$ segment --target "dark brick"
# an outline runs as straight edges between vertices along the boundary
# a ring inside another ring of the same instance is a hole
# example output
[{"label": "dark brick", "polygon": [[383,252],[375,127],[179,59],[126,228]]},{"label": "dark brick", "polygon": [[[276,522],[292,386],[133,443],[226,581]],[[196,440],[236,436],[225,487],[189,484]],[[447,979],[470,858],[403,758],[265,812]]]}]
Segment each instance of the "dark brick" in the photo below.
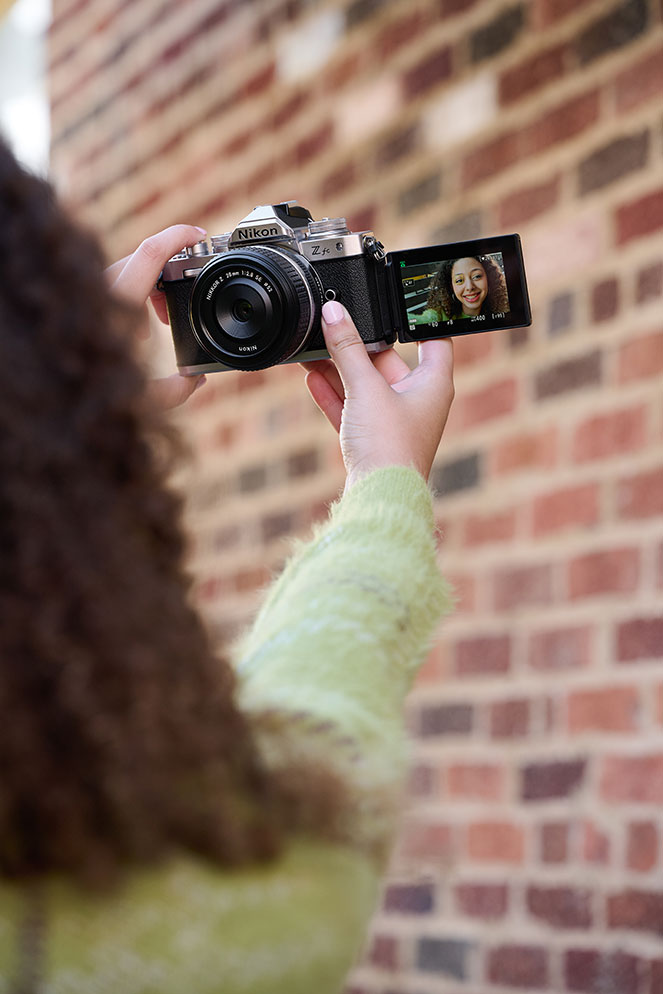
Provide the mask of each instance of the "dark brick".
[{"label": "dark brick", "polygon": [[548,987],[548,958],[546,950],[540,947],[519,945],[502,945],[488,952],[487,969],[487,979],[493,983],[529,990]]},{"label": "dark brick", "polygon": [[535,384],[535,394],[537,399],[544,399],[566,392],[600,384],[602,380],[602,354],[597,350],[574,358],[559,361],[536,375]]},{"label": "dark brick", "polygon": [[583,195],[602,188],[643,167],[648,163],[650,146],[650,134],[647,129],[635,134],[617,139],[598,149],[580,163],[578,171],[578,181],[579,193]]},{"label": "dark brick", "polygon": [[307,449],[293,453],[288,457],[286,466],[287,476],[290,478],[298,478],[313,474],[319,469],[319,454],[317,449]]},{"label": "dark brick", "polygon": [[402,82],[405,100],[417,97],[448,79],[452,73],[452,51],[450,46],[444,45],[427,56],[404,74]]},{"label": "dark brick", "polygon": [[261,530],[263,541],[268,542],[288,534],[293,530],[294,522],[294,516],[292,512],[282,512],[274,514],[268,515],[263,518],[261,524]]},{"label": "dark brick", "polygon": [[323,152],[332,144],[333,138],[333,130],[331,122],[326,122],[316,130],[309,134],[296,145],[294,151],[293,165],[300,167]]},{"label": "dark brick", "polygon": [[468,968],[467,964],[468,954],[472,945],[467,941],[456,939],[441,939],[424,937],[419,940],[417,947],[417,968],[423,972],[444,974],[463,981],[466,977]]},{"label": "dark brick", "polygon": [[582,992],[582,994],[639,994],[640,975],[639,962],[636,957],[619,951],[607,953],[592,949],[572,949],[565,952],[564,965],[565,989],[571,992]]},{"label": "dark brick", "polygon": [[434,489],[445,495],[478,486],[481,478],[480,458],[478,453],[473,453],[433,468],[431,479],[432,485]]},{"label": "dark brick", "polygon": [[651,982],[649,994],[663,994],[663,958],[652,961],[651,966]]},{"label": "dark brick", "polygon": [[480,0],[440,0],[438,11],[440,17],[444,18],[456,16],[463,13],[477,5]]},{"label": "dark brick", "polygon": [[421,130],[419,124],[415,123],[402,128],[390,134],[377,148],[375,159],[378,167],[389,165],[413,153],[419,147],[421,136]]},{"label": "dark brick", "polygon": [[618,624],[617,633],[617,659],[621,662],[629,662],[645,658],[660,659],[663,648],[663,616],[638,618]]},{"label": "dark brick", "polygon": [[582,784],[586,769],[586,760],[580,760],[541,762],[529,764],[522,768],[521,793],[521,799],[525,801],[532,801],[556,799],[570,797]]},{"label": "dark brick", "polygon": [[525,24],[525,11],[523,5],[517,5],[503,12],[491,21],[475,31],[470,38],[470,57],[472,62],[477,63],[493,56],[504,50],[517,38]]},{"label": "dark brick", "polygon": [[573,323],[574,315],[574,297],[572,293],[565,292],[558,295],[550,301],[548,315],[548,332],[550,336],[555,336],[563,332],[568,330]]},{"label": "dark brick", "polygon": [[646,30],[648,23],[648,6],[646,0],[627,0],[615,7],[606,15],[597,19],[581,33],[576,43],[577,56],[581,64],[586,64],[610,52],[627,44]]},{"label": "dark brick", "polygon": [[471,733],[473,726],[473,706],[468,704],[441,704],[424,707],[420,711],[418,727],[419,737],[426,738],[443,735],[466,734]]},{"label": "dark brick", "polygon": [[663,891],[656,892],[631,889],[609,897],[607,901],[607,917],[609,928],[622,928],[650,932],[663,936]]},{"label": "dark brick", "polygon": [[248,493],[257,491],[265,488],[267,484],[267,468],[264,464],[259,466],[248,467],[240,472],[238,480],[238,489],[240,493]]},{"label": "dark brick", "polygon": [[402,192],[398,199],[398,207],[399,213],[404,215],[440,199],[442,186],[441,173],[437,171],[432,174],[421,179]]},{"label": "dark brick", "polygon": [[406,914],[426,914],[434,911],[434,887],[432,883],[424,883],[422,884],[395,884],[388,887],[384,899],[384,911]]},{"label": "dark brick", "polygon": [[483,220],[480,211],[473,211],[456,218],[442,227],[435,229],[432,234],[432,241],[438,243],[451,243],[480,237],[483,230]]},{"label": "dark brick", "polygon": [[367,205],[346,214],[346,218],[349,229],[356,232],[359,231],[373,230],[376,228],[377,208],[373,205]]},{"label": "dark brick", "polygon": [[321,185],[320,189],[322,198],[327,198],[341,193],[354,184],[357,178],[357,169],[355,163],[351,161],[345,163],[326,176]]},{"label": "dark brick", "polygon": [[591,312],[592,320],[597,323],[612,319],[617,314],[619,306],[619,285],[617,279],[613,277],[602,281],[592,288],[591,297]]},{"label": "dark brick", "polygon": [[647,266],[637,274],[636,291],[636,299],[638,303],[645,303],[650,300],[657,298],[663,294],[663,262],[657,262]]},{"label": "dark brick", "polygon": [[580,890],[569,887],[543,887],[532,886],[527,888],[526,897],[527,908],[531,915],[546,922],[555,928],[570,929],[586,929],[592,926],[591,902],[591,892],[587,890]]},{"label": "dark brick", "polygon": [[346,27],[349,30],[374,16],[387,5],[388,0],[354,0],[347,8],[345,17]]}]

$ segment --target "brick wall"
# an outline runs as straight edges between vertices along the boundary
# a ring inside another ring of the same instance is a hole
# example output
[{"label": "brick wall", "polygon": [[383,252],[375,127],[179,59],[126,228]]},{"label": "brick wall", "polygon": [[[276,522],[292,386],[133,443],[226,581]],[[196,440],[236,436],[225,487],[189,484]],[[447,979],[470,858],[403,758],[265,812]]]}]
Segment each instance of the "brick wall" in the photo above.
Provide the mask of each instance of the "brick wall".
[{"label": "brick wall", "polygon": [[[111,255],[127,252],[146,234],[179,219],[226,231],[255,204],[295,197],[317,216],[344,214],[355,228],[371,226],[391,249],[519,229],[523,238],[535,319],[532,328],[457,341],[457,401],[434,468],[442,563],[456,585],[459,608],[440,633],[409,703],[414,762],[402,831],[364,961],[350,983],[351,994],[503,994],[520,991],[661,994],[663,987],[663,217],[663,14],[660,0],[254,0],[132,0],[56,0],[51,42],[54,171],[77,213],[104,233]],[[259,588],[283,560],[291,534],[307,534],[343,480],[335,439],[308,399],[296,366],[249,375],[217,374],[179,417],[193,450],[186,474],[198,598],[214,628],[231,634],[251,617]]]}]

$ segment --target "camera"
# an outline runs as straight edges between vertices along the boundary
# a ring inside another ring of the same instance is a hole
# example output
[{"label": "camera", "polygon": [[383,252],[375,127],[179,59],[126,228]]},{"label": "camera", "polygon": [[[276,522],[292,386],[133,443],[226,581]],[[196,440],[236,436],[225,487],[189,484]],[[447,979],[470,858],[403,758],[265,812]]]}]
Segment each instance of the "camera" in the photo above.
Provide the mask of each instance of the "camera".
[{"label": "camera", "polygon": [[398,342],[410,342],[529,325],[531,316],[519,235],[509,235],[389,253],[371,231],[350,232],[344,218],[313,219],[308,211],[294,201],[256,207],[230,232],[206,239],[168,260],[157,285],[165,293],[178,366],[185,376],[221,370],[257,370],[283,363],[309,361],[327,357],[320,317],[324,301],[337,299],[347,307],[369,352],[379,352]]}]

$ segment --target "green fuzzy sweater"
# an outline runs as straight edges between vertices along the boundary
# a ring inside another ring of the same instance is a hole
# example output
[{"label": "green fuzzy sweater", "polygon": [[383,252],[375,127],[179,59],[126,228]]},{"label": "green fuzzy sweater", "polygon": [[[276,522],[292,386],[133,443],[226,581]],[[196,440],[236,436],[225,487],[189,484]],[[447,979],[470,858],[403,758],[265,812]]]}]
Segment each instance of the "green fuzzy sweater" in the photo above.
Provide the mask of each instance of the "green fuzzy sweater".
[{"label": "green fuzzy sweater", "polygon": [[[242,708],[251,713],[273,712],[287,731],[277,738],[264,735],[261,745],[273,766],[300,754],[332,765],[348,785],[347,844],[295,837],[272,864],[231,872],[194,859],[180,859],[157,870],[133,873],[117,894],[95,899],[58,880],[47,886],[42,994],[333,994],[338,994],[360,950],[378,893],[379,878],[393,833],[406,757],[403,702],[438,619],[449,607],[449,595],[436,564],[431,498],[423,479],[413,470],[395,467],[375,471],[359,482],[332,508],[330,517],[309,543],[300,546],[273,587],[238,653]],[[29,903],[21,889],[0,884],[0,994],[13,994],[18,962],[18,936]]]}]

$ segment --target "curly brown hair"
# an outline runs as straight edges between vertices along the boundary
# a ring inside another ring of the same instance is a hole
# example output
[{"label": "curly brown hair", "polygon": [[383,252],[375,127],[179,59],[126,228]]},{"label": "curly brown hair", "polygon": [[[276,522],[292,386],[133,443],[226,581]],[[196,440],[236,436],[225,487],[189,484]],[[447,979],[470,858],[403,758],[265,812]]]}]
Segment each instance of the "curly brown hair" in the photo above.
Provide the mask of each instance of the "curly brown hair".
[{"label": "curly brown hair", "polygon": [[0,371],[0,714],[0,877],[23,880],[61,871],[90,886],[106,886],[131,864],[143,864],[184,849],[227,866],[275,856],[292,828],[330,821],[328,782],[272,774],[263,767],[253,728],[234,703],[235,679],[230,665],[216,656],[205,628],[189,600],[190,582],[185,572],[180,502],[168,485],[173,445],[162,416],[146,407],[144,376],[130,349],[139,313],[112,297],[103,275],[104,259],[96,239],[68,220],[47,183],[25,172],[0,143],[0,241],[3,263],[0,303],[3,355]]},{"label": "curly brown hair", "polygon": [[[453,259],[442,262],[431,284],[427,301],[427,306],[434,309],[440,314],[452,319],[461,317],[463,312],[461,303],[453,292],[452,281],[452,273],[453,265],[458,260]],[[486,273],[488,288],[486,297],[482,305],[480,313],[495,312],[505,312],[509,310],[507,289],[504,276],[499,266],[488,256],[475,257]]]}]

